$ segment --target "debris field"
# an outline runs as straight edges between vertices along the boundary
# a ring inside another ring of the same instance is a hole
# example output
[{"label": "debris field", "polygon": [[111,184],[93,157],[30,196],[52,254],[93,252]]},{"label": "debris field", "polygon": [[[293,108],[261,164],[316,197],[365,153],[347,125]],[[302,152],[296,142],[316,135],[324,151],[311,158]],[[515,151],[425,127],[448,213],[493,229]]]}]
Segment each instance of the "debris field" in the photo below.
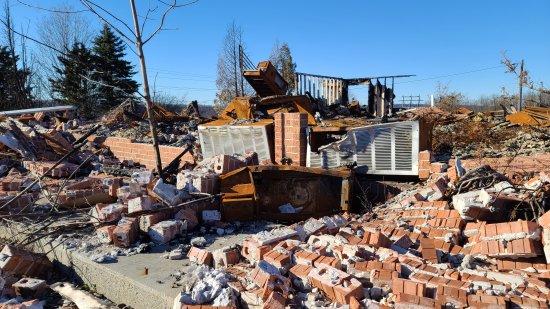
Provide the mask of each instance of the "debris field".
[{"label": "debris field", "polygon": [[[175,308],[547,308],[550,300],[550,164],[549,107],[529,107],[522,110],[475,113],[463,107],[453,112],[433,107],[393,110],[393,90],[371,80],[321,78],[335,83],[331,100],[323,99],[322,91],[311,92],[297,81],[295,95],[288,95],[288,85],[268,61],[243,74],[258,96],[237,98],[215,117],[203,117],[195,101],[178,114],[155,104],[153,113],[158,125],[162,171],[155,170],[157,159],[143,106],[127,101],[96,121],[81,120],[73,106],[15,112],[0,118],[0,216],[8,232],[3,233],[5,246],[0,253],[2,308],[108,308],[117,306],[68,276],[52,275],[58,250],[83,253],[95,264],[115,263],[132,255],[147,255],[154,248],[162,248],[164,259],[152,263],[186,260],[191,264],[184,268],[174,264]],[[367,106],[347,99],[347,86],[368,83],[373,89]],[[213,241],[241,235],[238,241],[213,250],[208,247]],[[364,189],[366,184],[377,184],[385,188],[380,193]],[[116,303],[105,286],[96,289]],[[390,190],[390,180],[403,184]],[[10,233],[22,227],[27,233]]]}]

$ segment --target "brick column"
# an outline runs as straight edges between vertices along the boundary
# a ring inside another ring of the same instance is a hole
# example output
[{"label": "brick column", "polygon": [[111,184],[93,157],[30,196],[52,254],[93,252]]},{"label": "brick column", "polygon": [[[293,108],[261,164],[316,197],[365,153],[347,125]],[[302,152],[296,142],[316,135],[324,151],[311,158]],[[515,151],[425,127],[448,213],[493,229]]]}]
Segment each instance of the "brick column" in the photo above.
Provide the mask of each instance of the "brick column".
[{"label": "brick column", "polygon": [[275,113],[275,162],[280,165],[283,158],[291,159],[291,165],[296,165],[305,166],[306,164],[307,140],[306,131],[308,124],[308,115],[305,113]]},{"label": "brick column", "polygon": [[433,158],[431,152],[427,150],[419,152],[418,157],[418,173],[419,179],[424,180],[429,178],[430,174],[431,162]]}]

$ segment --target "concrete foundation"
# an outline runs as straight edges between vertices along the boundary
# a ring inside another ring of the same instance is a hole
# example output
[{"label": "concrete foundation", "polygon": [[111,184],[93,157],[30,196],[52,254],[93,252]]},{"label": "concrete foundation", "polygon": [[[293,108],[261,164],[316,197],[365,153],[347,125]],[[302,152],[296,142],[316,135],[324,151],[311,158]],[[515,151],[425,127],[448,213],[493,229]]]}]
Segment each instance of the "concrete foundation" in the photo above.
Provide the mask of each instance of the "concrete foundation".
[{"label": "concrete foundation", "polygon": [[[67,250],[58,242],[48,242],[44,240],[39,240],[28,248],[35,252],[46,253],[57,269],[70,276],[79,284],[85,284],[110,300],[118,304],[125,304],[137,309],[142,308],[161,309],[172,308],[174,300],[182,288],[174,285],[175,279],[170,275],[178,271],[184,271],[191,263],[187,258],[180,260],[169,260],[161,257],[169,247],[163,246],[153,247],[152,252],[130,256],[119,256],[117,262],[105,264],[99,264],[92,261],[83,253]],[[27,225],[16,223],[5,223],[0,224],[0,238],[12,241],[24,239],[29,230]],[[207,248],[210,251],[226,246],[239,243],[248,235],[227,235],[212,242]]]}]

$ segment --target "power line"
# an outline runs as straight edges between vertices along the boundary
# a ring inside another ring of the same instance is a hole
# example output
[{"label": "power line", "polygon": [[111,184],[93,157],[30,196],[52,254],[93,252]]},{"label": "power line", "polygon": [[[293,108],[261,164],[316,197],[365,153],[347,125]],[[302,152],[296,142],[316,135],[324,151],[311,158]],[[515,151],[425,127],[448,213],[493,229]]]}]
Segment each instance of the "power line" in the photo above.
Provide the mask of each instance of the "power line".
[{"label": "power line", "polygon": [[156,72],[170,74],[175,75],[186,76],[204,78],[210,78],[215,77],[214,75],[210,75],[193,73],[184,72],[180,71],[168,70],[159,68],[151,67],[149,69]]},{"label": "power line", "polygon": [[[474,70],[463,72],[437,76],[433,77],[426,78],[414,80],[398,82],[394,83],[397,84],[412,83],[417,82],[437,79],[449,77],[462,75],[480,72],[483,71],[495,69],[504,67],[504,65],[497,65],[499,66],[490,67]],[[369,85],[360,85],[356,87],[366,87]]]},{"label": "power line", "polygon": [[427,78],[414,80],[410,81],[397,82],[396,84],[400,84],[417,82],[442,78],[455,76],[469,74],[483,71],[490,70],[503,67],[505,65],[499,65],[497,66],[485,68],[469,71],[444,75]]},{"label": "power line", "polygon": [[189,90],[194,90],[211,91],[215,91],[218,89],[210,88],[204,88],[190,87],[176,86],[158,85],[155,87],[160,88],[172,89]]},{"label": "power line", "polygon": [[158,78],[160,81],[160,79],[173,80],[182,80],[189,81],[206,82],[216,82],[215,80],[205,79],[186,78],[176,77],[166,77],[162,75],[161,74]]}]

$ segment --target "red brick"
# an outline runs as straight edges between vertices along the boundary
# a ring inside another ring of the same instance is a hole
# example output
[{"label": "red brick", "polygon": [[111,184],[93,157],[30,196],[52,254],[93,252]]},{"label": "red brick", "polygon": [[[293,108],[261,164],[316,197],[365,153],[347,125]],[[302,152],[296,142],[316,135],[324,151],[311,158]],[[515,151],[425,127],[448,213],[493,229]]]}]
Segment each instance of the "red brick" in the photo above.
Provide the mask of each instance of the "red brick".
[{"label": "red brick", "polygon": [[281,253],[276,250],[272,250],[268,252],[263,256],[263,257],[266,262],[270,263],[270,264],[279,268],[283,268],[287,269],[291,267],[291,259],[290,255]]},{"label": "red brick", "polygon": [[402,293],[419,296],[425,296],[426,289],[426,285],[423,283],[416,282],[409,280],[398,278],[393,279],[392,292],[395,294]]},{"label": "red brick", "polygon": [[262,308],[267,309],[283,309],[285,308],[286,300],[286,296],[285,296],[278,292],[272,292],[270,296],[268,298],[264,303]]},{"label": "red brick", "polygon": [[421,179],[428,179],[430,176],[430,170],[428,169],[419,169],[418,172],[418,177]]},{"label": "red brick", "polygon": [[191,247],[191,248],[188,253],[187,256],[191,261],[197,263],[197,264],[208,265],[208,266],[212,265],[212,253],[211,253],[206,250],[195,247]]},{"label": "red brick", "polygon": [[419,161],[432,161],[433,158],[432,155],[431,151],[427,150],[424,150],[419,152],[418,157]]},{"label": "red brick", "polygon": [[251,262],[258,261],[262,260],[264,255],[272,249],[272,246],[268,245],[262,245],[264,246],[259,245],[256,241],[250,238],[243,240],[243,247],[242,245],[241,255],[245,258],[249,260]]},{"label": "red brick", "polygon": [[550,211],[548,211],[540,217],[539,216],[538,221],[539,225],[543,227],[544,228],[550,228]]}]

